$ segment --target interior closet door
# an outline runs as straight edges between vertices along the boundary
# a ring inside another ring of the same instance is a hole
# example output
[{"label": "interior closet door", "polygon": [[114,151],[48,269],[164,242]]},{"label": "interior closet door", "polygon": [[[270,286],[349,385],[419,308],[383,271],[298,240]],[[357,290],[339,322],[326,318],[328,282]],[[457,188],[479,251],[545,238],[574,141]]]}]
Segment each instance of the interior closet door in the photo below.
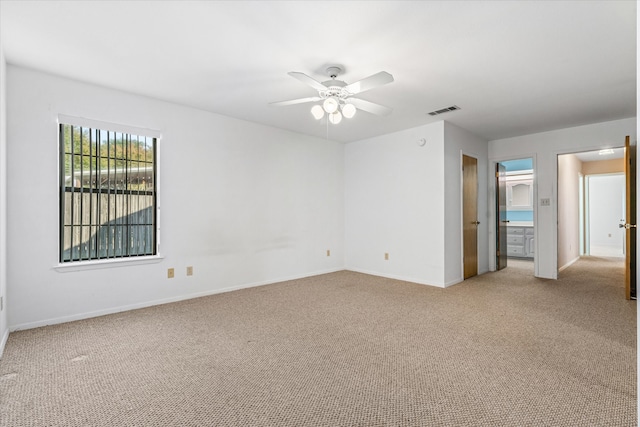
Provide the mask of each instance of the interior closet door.
[{"label": "interior closet door", "polygon": [[478,204],[477,197],[478,189],[477,166],[477,159],[469,156],[463,155],[463,249],[464,279],[477,275],[478,268],[477,243],[478,239],[477,236],[478,226],[480,223],[477,219]]},{"label": "interior closet door", "polygon": [[625,138],[625,168],[626,190],[626,214],[625,223],[619,226],[625,228],[625,238],[626,242],[625,259],[625,290],[627,299],[636,299],[636,236],[637,232],[636,223],[636,146],[635,141],[632,145],[629,135]]}]

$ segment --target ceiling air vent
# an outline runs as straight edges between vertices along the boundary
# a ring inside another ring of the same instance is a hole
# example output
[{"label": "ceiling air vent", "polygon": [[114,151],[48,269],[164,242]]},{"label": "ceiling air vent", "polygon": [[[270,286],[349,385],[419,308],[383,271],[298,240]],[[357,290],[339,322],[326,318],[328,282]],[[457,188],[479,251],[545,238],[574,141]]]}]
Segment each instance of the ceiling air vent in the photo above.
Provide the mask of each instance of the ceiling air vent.
[{"label": "ceiling air vent", "polygon": [[455,111],[460,109],[461,108],[455,105],[453,106],[442,109],[434,111],[428,113],[429,115],[434,116],[438,115],[452,111]]}]

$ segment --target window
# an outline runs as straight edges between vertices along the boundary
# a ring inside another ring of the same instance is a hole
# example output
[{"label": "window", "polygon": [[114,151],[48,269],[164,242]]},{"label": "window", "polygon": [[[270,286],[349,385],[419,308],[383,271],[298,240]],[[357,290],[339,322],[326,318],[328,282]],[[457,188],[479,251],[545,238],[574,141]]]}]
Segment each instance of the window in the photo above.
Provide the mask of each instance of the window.
[{"label": "window", "polygon": [[157,138],[148,136],[102,129],[96,126],[86,127],[73,124],[59,123],[60,164],[60,240],[59,259],[61,263],[156,255],[156,159]]}]

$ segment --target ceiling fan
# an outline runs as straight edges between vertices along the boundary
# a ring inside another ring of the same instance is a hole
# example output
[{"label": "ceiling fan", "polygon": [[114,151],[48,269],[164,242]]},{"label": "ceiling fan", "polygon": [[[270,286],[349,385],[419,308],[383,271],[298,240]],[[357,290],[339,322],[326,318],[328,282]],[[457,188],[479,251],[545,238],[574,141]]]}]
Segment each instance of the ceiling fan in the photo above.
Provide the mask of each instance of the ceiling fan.
[{"label": "ceiling fan", "polygon": [[382,71],[351,84],[335,79],[344,70],[339,66],[334,65],[327,68],[327,73],[331,79],[324,82],[320,82],[301,72],[289,72],[288,74],[318,91],[317,96],[270,103],[276,106],[285,106],[304,103],[322,101],[322,104],[316,104],[311,109],[311,114],[319,121],[326,113],[331,124],[337,124],[342,120],[342,116],[352,118],[358,109],[377,115],[387,115],[391,113],[392,109],[388,107],[358,98],[354,98],[353,96],[368,90],[393,82],[393,76],[387,72]]}]

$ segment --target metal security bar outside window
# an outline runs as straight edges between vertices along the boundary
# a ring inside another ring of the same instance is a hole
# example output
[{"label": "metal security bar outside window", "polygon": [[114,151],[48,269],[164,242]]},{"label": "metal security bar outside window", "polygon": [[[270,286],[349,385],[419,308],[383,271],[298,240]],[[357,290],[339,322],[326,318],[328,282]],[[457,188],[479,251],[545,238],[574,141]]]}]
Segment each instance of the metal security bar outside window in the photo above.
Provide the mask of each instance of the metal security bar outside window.
[{"label": "metal security bar outside window", "polygon": [[60,263],[156,255],[156,138],[140,135],[60,123],[59,128],[60,155]]}]

